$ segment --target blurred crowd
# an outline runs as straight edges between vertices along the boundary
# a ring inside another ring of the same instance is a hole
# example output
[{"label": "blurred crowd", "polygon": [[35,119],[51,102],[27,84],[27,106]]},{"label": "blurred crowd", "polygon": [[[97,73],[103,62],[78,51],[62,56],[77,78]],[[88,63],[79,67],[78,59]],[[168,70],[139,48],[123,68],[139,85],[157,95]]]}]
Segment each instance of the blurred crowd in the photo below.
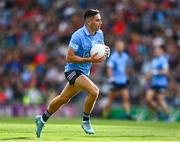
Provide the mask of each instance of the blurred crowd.
[{"label": "blurred crowd", "polygon": [[[0,104],[8,104],[21,103],[26,105],[33,104],[45,104],[61,91],[65,84],[66,80],[63,72],[64,68],[66,52],[70,37],[73,32],[84,24],[83,17],[83,12],[88,8],[92,8],[99,9],[102,17],[103,25],[102,30],[104,31],[105,43],[113,50],[113,44],[116,39],[120,38],[124,40],[126,44],[126,49],[132,59],[133,68],[130,75],[130,91],[132,103],[140,105],[144,103],[144,98],[146,87],[145,74],[148,69],[148,63],[152,57],[152,49],[158,46],[163,46],[169,60],[170,68],[171,73],[169,77],[170,83],[169,88],[169,92],[167,96],[169,103],[173,106],[180,106],[180,58],[179,54],[180,42],[180,0],[91,0],[6,0],[1,0],[0,3]],[[106,78],[106,63],[94,65],[92,69],[92,79],[101,89],[102,97],[106,96],[108,86]]]}]

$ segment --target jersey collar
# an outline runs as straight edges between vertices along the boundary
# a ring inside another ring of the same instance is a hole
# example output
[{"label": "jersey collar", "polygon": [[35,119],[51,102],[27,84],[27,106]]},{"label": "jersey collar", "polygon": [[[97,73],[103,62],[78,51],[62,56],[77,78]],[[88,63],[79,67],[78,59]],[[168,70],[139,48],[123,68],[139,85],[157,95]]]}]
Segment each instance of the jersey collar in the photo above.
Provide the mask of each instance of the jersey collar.
[{"label": "jersey collar", "polygon": [[88,30],[85,24],[83,28],[84,28],[84,31],[87,36],[91,35]]}]

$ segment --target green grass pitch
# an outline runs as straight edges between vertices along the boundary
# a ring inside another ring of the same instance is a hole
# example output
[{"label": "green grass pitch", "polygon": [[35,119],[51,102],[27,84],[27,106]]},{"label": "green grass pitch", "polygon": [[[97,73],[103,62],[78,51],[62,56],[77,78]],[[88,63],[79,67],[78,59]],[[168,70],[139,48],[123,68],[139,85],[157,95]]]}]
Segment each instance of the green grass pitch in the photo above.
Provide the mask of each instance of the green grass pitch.
[{"label": "green grass pitch", "polygon": [[136,142],[176,142],[180,142],[180,123],[176,122],[171,123],[159,122],[143,122],[112,120],[92,119],[92,123],[94,128],[96,132],[95,135],[88,135],[84,133],[80,126],[81,122],[81,119],[67,119],[63,118],[61,119],[55,118],[51,118],[46,125],[42,135],[40,139],[36,138],[35,133],[35,126],[33,118],[7,118],[0,117],[0,141],[25,142],[35,142],[33,141],[42,142],[56,142],[54,141],[61,142]]}]

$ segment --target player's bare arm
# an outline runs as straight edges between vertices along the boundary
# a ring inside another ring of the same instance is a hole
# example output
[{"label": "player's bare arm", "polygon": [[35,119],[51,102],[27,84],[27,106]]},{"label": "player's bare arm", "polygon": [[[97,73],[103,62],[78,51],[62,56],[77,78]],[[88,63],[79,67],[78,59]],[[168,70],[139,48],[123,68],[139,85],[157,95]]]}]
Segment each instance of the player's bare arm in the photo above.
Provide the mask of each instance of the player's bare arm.
[{"label": "player's bare arm", "polygon": [[66,60],[67,62],[76,63],[83,63],[87,62],[98,63],[104,61],[106,59],[106,55],[100,58],[97,58],[95,53],[93,56],[85,58],[86,57],[80,57],[74,54],[76,53],[71,49],[69,48],[67,52]]},{"label": "player's bare arm", "polygon": [[163,69],[158,73],[164,75],[169,75],[169,69],[167,68]]}]

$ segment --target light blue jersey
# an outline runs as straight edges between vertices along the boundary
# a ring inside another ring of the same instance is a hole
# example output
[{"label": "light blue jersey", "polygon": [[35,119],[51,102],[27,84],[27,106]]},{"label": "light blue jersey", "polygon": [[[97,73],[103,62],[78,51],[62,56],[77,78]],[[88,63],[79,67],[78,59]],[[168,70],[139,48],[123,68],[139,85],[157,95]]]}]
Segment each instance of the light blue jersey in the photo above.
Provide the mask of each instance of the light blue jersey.
[{"label": "light blue jersey", "polygon": [[[69,43],[69,48],[75,51],[75,55],[76,55],[80,57],[90,57],[90,51],[93,45],[98,43],[103,44],[104,44],[104,39],[103,32],[101,30],[97,31],[95,35],[93,36],[90,34],[86,26],[84,24],[84,26],[73,33]],[[90,74],[90,70],[92,65],[92,63],[66,63],[65,70],[65,72],[67,72],[71,70],[78,70],[82,71],[85,75],[89,75]]]},{"label": "light blue jersey", "polygon": [[114,82],[118,84],[126,84],[127,82],[127,78],[126,69],[128,65],[131,62],[129,62],[130,60],[128,54],[125,52],[120,53],[116,51],[114,51],[111,55],[107,62],[107,66],[111,68],[112,70]]},{"label": "light blue jersey", "polygon": [[163,69],[168,69],[169,67],[168,60],[163,54],[162,56],[156,57],[154,57],[151,63],[151,69],[152,73],[154,73],[151,79],[151,86],[154,87],[167,87],[168,85],[168,77],[166,75],[158,74],[158,72],[159,72]]}]

